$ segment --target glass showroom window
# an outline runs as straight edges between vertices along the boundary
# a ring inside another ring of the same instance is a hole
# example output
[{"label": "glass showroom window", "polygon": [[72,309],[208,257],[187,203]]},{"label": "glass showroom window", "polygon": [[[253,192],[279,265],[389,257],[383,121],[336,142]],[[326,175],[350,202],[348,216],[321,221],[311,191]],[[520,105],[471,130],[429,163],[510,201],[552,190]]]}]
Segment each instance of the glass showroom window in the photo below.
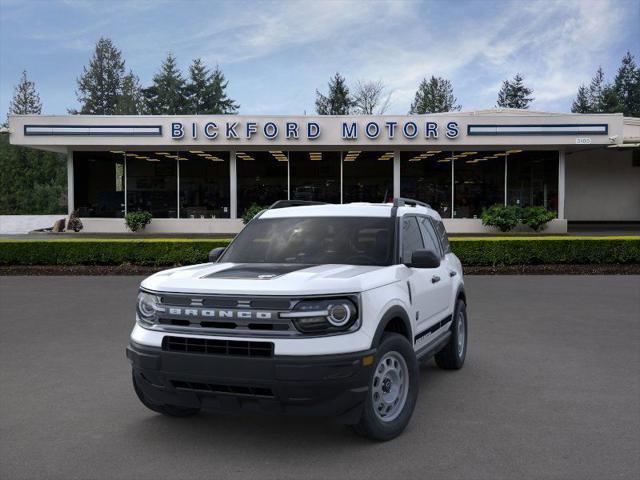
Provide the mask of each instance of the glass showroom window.
[{"label": "glass showroom window", "polygon": [[237,205],[239,218],[254,203],[261,206],[269,206],[277,200],[287,200],[288,174],[288,163],[287,152],[277,151],[257,151],[255,152],[237,152],[236,157],[237,185]]},{"label": "glass showroom window", "polygon": [[306,200],[321,201],[331,203],[340,203],[340,152],[296,152],[290,151],[289,155],[290,163],[290,198],[294,200]]},{"label": "glass showroom window", "polygon": [[557,211],[558,203],[558,170],[559,156],[557,151],[532,151],[512,150],[507,152],[507,201],[509,205],[532,206],[543,206],[550,210]]},{"label": "glass showroom window", "polygon": [[137,211],[148,211],[156,218],[177,218],[177,161],[178,155],[172,152],[127,152],[127,208],[128,212]]},{"label": "glass showroom window", "polygon": [[452,218],[451,197],[452,152],[436,150],[426,150],[413,152],[401,152],[401,195],[428,203],[445,218]]},{"label": "glass showroom window", "polygon": [[343,202],[385,202],[393,197],[393,152],[363,151],[349,151],[343,153]]},{"label": "glass showroom window", "polygon": [[184,152],[178,152],[180,211],[180,218],[230,218],[230,201],[229,154],[225,152],[208,152],[196,150]]},{"label": "glass showroom window", "polygon": [[480,218],[483,209],[496,204],[504,204],[505,162],[506,152],[468,151],[464,152],[454,152],[454,211],[454,218]]},{"label": "glass showroom window", "polygon": [[81,217],[123,217],[125,208],[124,201],[124,152],[85,152],[73,152],[74,178],[74,204]]}]

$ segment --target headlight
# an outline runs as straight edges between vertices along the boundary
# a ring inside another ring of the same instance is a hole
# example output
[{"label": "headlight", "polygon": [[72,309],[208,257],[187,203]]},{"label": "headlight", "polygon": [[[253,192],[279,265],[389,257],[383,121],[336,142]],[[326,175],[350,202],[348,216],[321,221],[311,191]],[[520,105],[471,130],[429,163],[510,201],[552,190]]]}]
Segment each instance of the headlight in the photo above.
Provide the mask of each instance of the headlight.
[{"label": "headlight", "polygon": [[291,312],[281,313],[280,318],[291,318],[296,328],[303,333],[327,333],[340,332],[352,329],[356,329],[359,325],[358,311],[354,300],[347,298],[331,298],[333,299],[304,300],[299,302]]},{"label": "headlight", "polygon": [[138,296],[137,305],[137,312],[140,322],[146,325],[152,325],[155,320],[156,311],[158,310],[159,298],[156,296],[143,291],[141,291]]}]

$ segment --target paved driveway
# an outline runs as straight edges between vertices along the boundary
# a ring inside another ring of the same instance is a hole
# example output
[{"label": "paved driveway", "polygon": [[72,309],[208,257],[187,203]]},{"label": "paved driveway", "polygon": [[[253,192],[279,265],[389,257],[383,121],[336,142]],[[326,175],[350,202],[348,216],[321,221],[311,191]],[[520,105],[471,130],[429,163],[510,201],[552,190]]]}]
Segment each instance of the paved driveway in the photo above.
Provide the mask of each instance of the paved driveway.
[{"label": "paved driveway", "polygon": [[140,405],[133,392],[124,351],[131,325],[138,277],[0,277],[0,478],[107,479],[247,478],[252,479],[376,479],[447,478],[494,479],[555,478],[587,479],[640,478],[640,277],[573,277],[503,277],[468,277],[471,345],[464,370],[444,373],[431,364],[421,368],[421,392],[416,410],[406,433],[392,442],[377,444],[362,440],[343,427],[317,419],[228,417],[207,413],[188,419],[171,419],[153,414]]}]

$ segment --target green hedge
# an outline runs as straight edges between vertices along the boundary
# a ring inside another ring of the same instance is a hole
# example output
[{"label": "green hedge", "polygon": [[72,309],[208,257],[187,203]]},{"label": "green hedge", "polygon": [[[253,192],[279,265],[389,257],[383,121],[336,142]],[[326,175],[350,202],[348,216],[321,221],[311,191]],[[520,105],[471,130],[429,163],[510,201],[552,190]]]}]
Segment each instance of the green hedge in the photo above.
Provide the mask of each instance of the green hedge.
[{"label": "green hedge", "polygon": [[20,241],[0,241],[0,265],[120,265],[125,263],[156,266],[183,265],[206,262],[209,251],[214,248],[228,245],[229,239],[205,240],[98,240],[82,240]]},{"label": "green hedge", "polygon": [[[103,240],[99,239],[67,239],[63,240],[28,240],[24,241],[0,240],[0,265],[119,265],[125,263],[157,266],[186,265],[207,261],[209,251],[214,248],[227,245],[229,240],[224,239],[210,240],[188,239],[142,239],[138,240],[122,239]],[[640,237],[472,237],[451,239],[452,248],[464,265],[505,265],[554,263],[567,264],[640,263]]]}]

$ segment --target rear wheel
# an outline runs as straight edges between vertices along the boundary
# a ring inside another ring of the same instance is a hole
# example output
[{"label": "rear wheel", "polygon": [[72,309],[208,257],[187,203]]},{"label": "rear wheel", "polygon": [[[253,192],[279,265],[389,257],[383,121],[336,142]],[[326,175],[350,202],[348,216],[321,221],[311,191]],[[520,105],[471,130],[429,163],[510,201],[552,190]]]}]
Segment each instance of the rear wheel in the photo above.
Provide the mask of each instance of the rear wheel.
[{"label": "rear wheel", "polygon": [[398,334],[385,334],[377,351],[375,367],[372,372],[369,387],[369,392],[365,402],[361,419],[353,428],[360,435],[378,441],[385,441],[396,437],[404,430],[412,415],[418,395],[419,382],[418,364],[411,344],[402,336]]},{"label": "rear wheel", "polygon": [[200,410],[200,408],[188,408],[166,404],[156,404],[146,397],[138,383],[139,381],[136,377],[135,373],[132,373],[132,377],[134,389],[138,397],[142,404],[152,411],[173,417],[186,417],[196,415]]},{"label": "rear wheel", "polygon": [[453,320],[451,327],[451,336],[449,341],[443,349],[435,355],[436,364],[442,369],[453,370],[462,368],[466,357],[468,337],[468,326],[466,309],[466,305],[464,301],[459,299],[456,304]]}]

